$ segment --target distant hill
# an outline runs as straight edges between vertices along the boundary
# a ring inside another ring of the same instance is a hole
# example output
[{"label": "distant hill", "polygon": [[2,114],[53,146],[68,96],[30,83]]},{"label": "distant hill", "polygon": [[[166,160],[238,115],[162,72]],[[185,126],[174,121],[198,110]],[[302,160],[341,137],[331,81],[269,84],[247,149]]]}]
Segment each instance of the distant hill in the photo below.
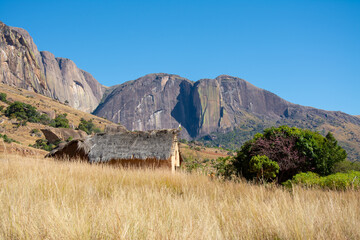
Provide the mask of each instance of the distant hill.
[{"label": "distant hill", "polygon": [[194,82],[176,75],[161,73],[157,74],[150,74],[135,80],[110,88],[94,112],[94,114],[122,124],[130,130],[143,130],[167,128],[177,128],[181,125],[183,138],[192,139],[198,139],[212,146],[222,146],[234,149],[240,147],[242,143],[252,137],[256,132],[260,132],[267,127],[285,124],[318,131],[324,135],[329,131],[333,132],[342,146],[348,151],[350,160],[360,160],[360,118],[340,112],[327,111],[295,104],[289,102],[268,91],[259,88],[240,78],[222,75],[214,79],[204,79]]}]

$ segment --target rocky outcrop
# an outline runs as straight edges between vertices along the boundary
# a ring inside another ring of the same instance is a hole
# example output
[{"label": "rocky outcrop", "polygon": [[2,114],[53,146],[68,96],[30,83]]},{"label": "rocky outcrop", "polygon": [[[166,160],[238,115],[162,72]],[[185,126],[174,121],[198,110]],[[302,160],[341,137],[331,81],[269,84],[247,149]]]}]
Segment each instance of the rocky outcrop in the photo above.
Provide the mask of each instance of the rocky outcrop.
[{"label": "rocky outcrop", "polygon": [[275,124],[280,122],[289,123],[296,125],[296,121],[306,121],[314,126],[325,123],[335,126],[345,122],[360,126],[360,118],[339,112],[333,112],[297,105],[289,102],[268,91],[256,87],[243,79],[222,75],[214,79],[203,79],[194,83],[176,75],[160,73],[161,74],[150,74],[135,80],[113,87],[106,95],[102,102],[94,112],[94,114],[122,124],[130,130],[144,130],[170,128],[177,128],[180,124],[182,129],[181,137],[190,139],[206,135],[215,132],[225,132],[239,126],[242,122],[262,119]]},{"label": "rocky outcrop", "polygon": [[39,52],[31,37],[27,31],[20,28],[10,27],[0,22],[0,82],[13,86],[33,91],[58,100],[61,102],[66,103],[75,108],[86,112],[90,112],[96,108],[100,101],[106,88],[100,84],[92,75],[78,68],[73,61],[63,58],[57,58],[49,52]]},{"label": "rocky outcrop", "polygon": [[41,130],[43,133],[48,142],[54,144],[60,141],[66,141],[70,139],[82,139],[86,137],[87,137],[87,135],[84,131],[80,130],[76,130],[68,128],[47,128],[45,129],[41,129]]},{"label": "rocky outcrop", "polygon": [[150,74],[133,81],[122,84],[112,89],[94,112],[94,114],[108,119],[115,122],[124,124],[130,130],[144,130],[168,128],[177,128],[180,124],[182,127],[182,137],[193,138],[221,130],[225,130],[236,125],[244,115],[244,113],[250,112],[263,117],[274,118],[279,118],[287,107],[292,106],[296,106],[267,91],[260,89],[241,79],[224,75],[220,76],[215,79],[203,79],[194,83],[184,78],[175,75],[160,73],[162,74]]},{"label": "rocky outcrop", "polygon": [[[180,123],[187,126],[191,127],[192,121],[187,117],[191,114],[192,108],[191,93],[193,82],[175,75],[165,74],[150,74],[136,80],[122,84],[112,90],[94,112],[95,115],[101,116],[117,123],[121,123],[129,130],[145,130],[169,128],[178,128]],[[188,127],[185,128],[185,134],[189,137]]]},{"label": "rocky outcrop", "polygon": [[193,94],[194,105],[199,120],[198,123],[198,135],[204,135],[215,131],[224,130],[236,126],[244,117],[247,112],[258,116],[272,119],[276,119],[280,117],[285,109],[290,106],[295,106],[272,93],[256,87],[248,82],[242,79],[225,75],[221,75],[215,79],[204,79],[200,80],[194,84],[194,96]]}]

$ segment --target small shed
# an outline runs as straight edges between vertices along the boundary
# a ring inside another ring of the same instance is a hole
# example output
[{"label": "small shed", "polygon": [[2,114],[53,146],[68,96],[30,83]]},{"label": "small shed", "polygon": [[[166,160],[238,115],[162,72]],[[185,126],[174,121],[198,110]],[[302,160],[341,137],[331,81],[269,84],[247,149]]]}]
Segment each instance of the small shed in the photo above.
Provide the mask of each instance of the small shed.
[{"label": "small shed", "polygon": [[174,171],[180,166],[182,160],[180,154],[177,136],[179,131],[175,129],[160,130],[129,132],[130,131],[101,133],[90,136],[84,139],[73,140],[60,148],[56,149],[49,153],[46,157],[65,158],[65,157],[74,158],[80,158],[91,163],[99,163],[118,164],[123,166],[156,167],[161,167],[168,168]]}]

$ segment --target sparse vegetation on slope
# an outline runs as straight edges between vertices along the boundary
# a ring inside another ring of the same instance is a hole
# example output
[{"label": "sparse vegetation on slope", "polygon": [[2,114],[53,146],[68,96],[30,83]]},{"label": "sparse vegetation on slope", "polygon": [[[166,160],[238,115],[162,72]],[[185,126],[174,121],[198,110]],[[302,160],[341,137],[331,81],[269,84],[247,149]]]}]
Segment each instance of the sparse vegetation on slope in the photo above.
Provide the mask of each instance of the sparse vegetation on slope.
[{"label": "sparse vegetation on slope", "polygon": [[[106,126],[118,126],[118,125],[107,120],[75,109],[65,105],[55,100],[33,92],[22,89],[16,88],[0,83],[1,92],[7,102],[0,101],[0,111],[3,107],[3,111],[0,114],[0,133],[9,137],[22,144],[22,146],[17,146],[17,148],[23,147],[24,151],[29,148],[27,146],[35,144],[39,138],[45,138],[41,132],[36,134],[29,132],[33,129],[41,129],[48,126],[52,121],[56,126],[55,118],[60,115],[67,114],[66,118],[68,121],[69,128],[74,128],[80,124],[81,118],[86,119],[91,119],[95,126],[103,131]],[[39,122],[30,122],[26,120],[20,120],[16,118],[11,119],[5,116],[5,111],[14,100],[23,103],[22,105],[28,104],[34,107],[40,116]]]},{"label": "sparse vegetation on slope", "polygon": [[291,192],[275,186],[254,185],[243,182],[236,183],[214,180],[202,175],[178,173],[173,176],[170,172],[159,170],[126,170],[104,166],[47,160],[15,158],[0,159],[0,204],[0,239],[7,239],[360,239],[360,191],[336,191],[308,190],[296,187]]},{"label": "sparse vegetation on slope", "polygon": [[80,121],[79,126],[78,124],[77,130],[81,130],[86,132],[88,134],[97,133],[101,131],[100,129],[96,127],[92,120],[93,119],[88,120],[88,121],[83,118],[81,118]]}]

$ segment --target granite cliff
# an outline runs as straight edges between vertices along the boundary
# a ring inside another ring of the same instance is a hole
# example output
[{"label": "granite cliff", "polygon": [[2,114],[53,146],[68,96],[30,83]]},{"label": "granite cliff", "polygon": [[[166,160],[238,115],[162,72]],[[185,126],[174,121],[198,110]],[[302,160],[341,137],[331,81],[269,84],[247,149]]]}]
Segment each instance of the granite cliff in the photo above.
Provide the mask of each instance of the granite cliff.
[{"label": "granite cliff", "polygon": [[63,103],[67,102],[71,106],[75,108],[86,112],[90,112],[95,109],[100,101],[105,89],[92,75],[78,68],[73,61],[63,58],[57,58],[49,52],[44,51],[40,52],[27,31],[23,29],[14,27],[9,27],[0,21],[0,82],[6,84],[33,91],[58,100]]},{"label": "granite cliff", "polygon": [[[360,142],[360,121],[358,117],[339,112],[332,112],[299,105],[291,103],[268,91],[259,88],[240,78],[222,75],[214,79],[204,79],[194,82],[176,75],[161,73],[147,75],[138,79],[115,86],[109,89],[99,105],[93,113],[98,116],[103,117],[114,122],[120,123],[130,130],[144,130],[168,128],[177,128],[181,125],[181,137],[191,139],[204,137],[208,139],[221,138],[220,134],[231,134],[236,129],[243,129],[235,134],[244,136],[233,146],[237,148],[257,131],[261,131],[267,127],[285,124],[315,130],[325,134],[329,131],[332,131],[349,153],[351,160],[360,159],[358,146]],[[237,137],[230,137],[227,142],[231,142]]]},{"label": "granite cliff", "polygon": [[220,76],[214,79],[202,79],[196,82],[191,81],[176,75],[160,73],[147,75],[136,80],[112,87],[104,97],[101,104],[95,109],[94,114],[104,117],[112,121],[124,124],[129,130],[143,130],[167,128],[177,128],[180,124],[185,131],[185,136],[193,138],[218,131],[225,131],[239,124],[244,118],[250,114],[257,117],[266,119],[277,120],[285,116],[290,111],[303,111],[307,108],[287,102],[274,94],[256,87],[242,79],[225,75]]}]

